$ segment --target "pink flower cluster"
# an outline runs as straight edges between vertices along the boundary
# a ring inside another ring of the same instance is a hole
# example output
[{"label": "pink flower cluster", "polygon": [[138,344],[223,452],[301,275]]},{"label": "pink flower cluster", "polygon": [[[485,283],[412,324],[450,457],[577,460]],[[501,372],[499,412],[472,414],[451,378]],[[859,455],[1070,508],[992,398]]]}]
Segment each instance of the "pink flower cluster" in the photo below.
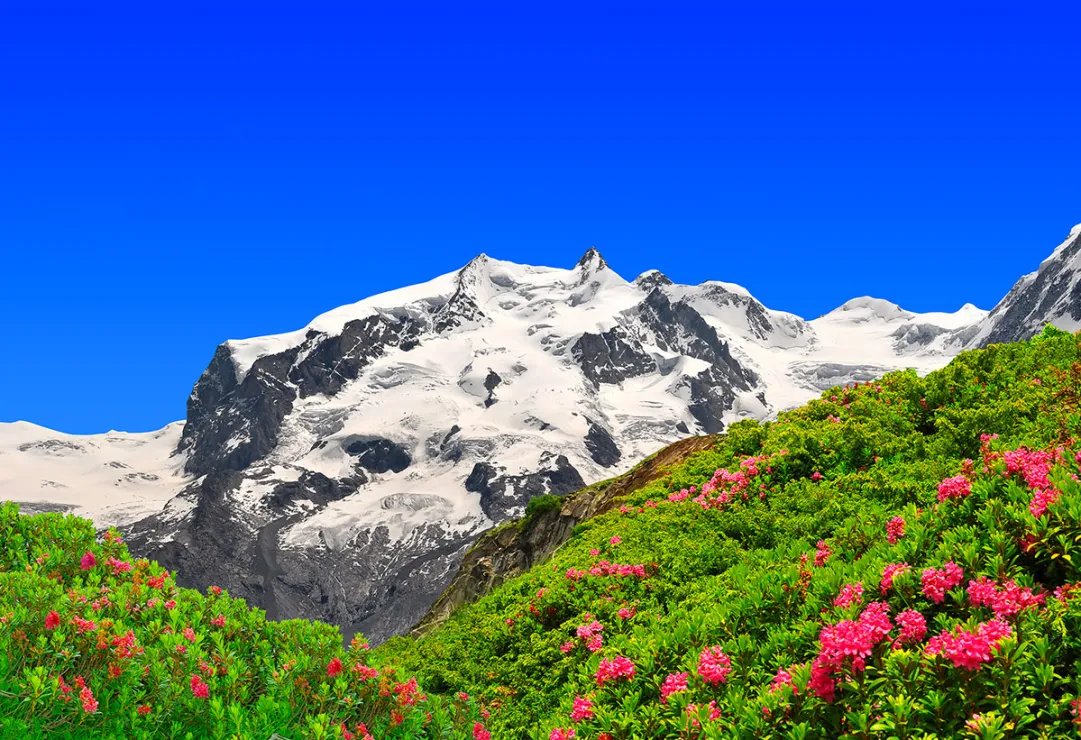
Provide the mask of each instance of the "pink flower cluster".
[{"label": "pink flower cluster", "polygon": [[632,565],[626,564],[613,564],[606,560],[602,560],[588,570],[569,568],[565,574],[566,579],[573,581],[579,581],[588,576],[601,577],[625,577],[629,576],[643,578],[649,577],[643,564]]},{"label": "pink flower cluster", "polygon": [[835,694],[835,680],[833,676],[848,664],[854,672],[862,672],[865,666],[865,659],[869,657],[875,645],[883,640],[893,627],[888,616],[889,606],[883,602],[872,602],[865,608],[858,621],[848,620],[824,627],[820,634],[820,653],[813,661],[808,690],[828,702],[832,702]]},{"label": "pink flower cluster", "polygon": [[826,564],[833,553],[828,544],[823,540],[819,540],[816,545],[816,550],[814,564],[815,567],[821,567]]},{"label": "pink flower cluster", "polygon": [[668,704],[668,697],[673,694],[688,690],[688,673],[682,672],[669,674],[662,683],[660,690],[661,698],[661,703]]},{"label": "pink flower cluster", "polygon": [[971,482],[963,475],[958,475],[941,481],[938,487],[938,492],[937,501],[942,502],[951,498],[963,498],[971,495]]},{"label": "pink flower cluster", "polygon": [[795,683],[794,678],[788,670],[781,668],[777,673],[771,683],[770,690],[771,693],[775,692],[786,686],[792,687],[794,693],[798,693],[798,688]]},{"label": "pink flower cluster", "polygon": [[880,593],[884,595],[893,588],[893,582],[896,577],[910,571],[910,566],[905,562],[887,565],[883,570],[880,586]]},{"label": "pink flower cluster", "polygon": [[842,608],[846,608],[853,604],[858,605],[862,603],[863,588],[862,583],[844,584],[838,597],[836,597],[833,603],[834,605]]},{"label": "pink flower cluster", "polygon": [[895,649],[907,644],[913,644],[921,642],[925,638],[927,630],[926,621],[922,614],[917,611],[909,609],[897,614],[895,620],[900,629],[900,633],[893,643]]},{"label": "pink flower cluster", "polygon": [[945,592],[953,588],[963,581],[963,569],[951,561],[945,564],[942,569],[929,568],[922,571],[921,577],[922,593],[935,603],[940,605],[944,600]]},{"label": "pink flower cluster", "polygon": [[720,646],[714,646],[703,649],[699,656],[697,671],[704,681],[715,686],[726,681],[727,677],[732,671],[730,658],[724,653]]},{"label": "pink flower cluster", "polygon": [[989,662],[1002,640],[1010,636],[1012,631],[1007,622],[997,619],[979,624],[975,632],[966,631],[960,624],[952,633],[945,631],[930,640],[925,649],[926,654],[933,657],[941,654],[952,662],[956,667],[974,671],[984,663]]},{"label": "pink flower cluster", "polygon": [[623,679],[631,680],[635,674],[635,666],[631,660],[621,655],[611,659],[602,659],[595,675],[598,686],[603,686],[607,682]]},{"label": "pink flower cluster", "polygon": [[1008,580],[1001,585],[984,577],[974,580],[970,580],[968,587],[969,599],[974,606],[986,606],[991,608],[997,617],[1005,617],[1012,616],[1027,608],[1042,606],[1046,598],[1046,594],[1034,594],[1030,588],[1018,586],[1013,580]]},{"label": "pink flower cluster", "polygon": [[575,730],[571,729],[556,728],[550,733],[549,740],[572,740],[575,738],[576,734]]},{"label": "pink flower cluster", "polygon": [[896,544],[898,540],[904,536],[905,532],[906,523],[904,518],[900,516],[894,516],[887,524],[887,539],[889,544]]},{"label": "pink flower cluster", "polygon": [[594,715],[593,710],[593,702],[586,698],[576,696],[573,701],[573,706],[570,715],[571,720],[575,722],[579,722],[592,719]]},{"label": "pink flower cluster", "polygon": [[590,614],[586,614],[585,618],[590,621],[585,624],[578,627],[576,633],[579,638],[585,641],[587,649],[591,652],[597,652],[601,650],[603,646],[603,641],[601,633],[604,628],[602,624],[598,621]]}]

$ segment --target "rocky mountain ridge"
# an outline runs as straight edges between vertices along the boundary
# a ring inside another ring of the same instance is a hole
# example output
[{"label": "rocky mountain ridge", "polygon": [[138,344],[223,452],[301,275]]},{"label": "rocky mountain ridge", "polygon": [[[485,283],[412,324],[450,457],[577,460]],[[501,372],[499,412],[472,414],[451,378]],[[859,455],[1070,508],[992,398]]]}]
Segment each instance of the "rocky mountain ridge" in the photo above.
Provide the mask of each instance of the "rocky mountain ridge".
[{"label": "rocky mountain ridge", "polygon": [[[569,270],[518,265],[480,255],[459,271],[327,312],[297,332],[222,343],[191,393],[186,421],[149,435],[62,435],[23,423],[0,425],[0,496],[42,507],[67,508],[90,516],[101,525],[121,523],[134,550],[179,571],[181,582],[196,586],[222,585],[277,617],[316,617],[380,641],[415,625],[452,580],[466,551],[482,531],[520,515],[532,496],[565,495],[629,469],[636,461],[686,436],[715,434],[739,418],[763,418],[804,402],[826,388],[909,366],[928,373],[965,348],[1032,336],[1047,320],[1069,330],[1080,326],[1081,229],[1076,229],[1035,273],[1025,276],[989,314],[968,304],[955,313],[914,314],[882,299],[858,298],[813,321],[766,308],[740,286],[713,281],[696,286],[678,285],[655,270],[626,282],[592,248]],[[559,539],[553,530],[531,548],[539,553]]]}]

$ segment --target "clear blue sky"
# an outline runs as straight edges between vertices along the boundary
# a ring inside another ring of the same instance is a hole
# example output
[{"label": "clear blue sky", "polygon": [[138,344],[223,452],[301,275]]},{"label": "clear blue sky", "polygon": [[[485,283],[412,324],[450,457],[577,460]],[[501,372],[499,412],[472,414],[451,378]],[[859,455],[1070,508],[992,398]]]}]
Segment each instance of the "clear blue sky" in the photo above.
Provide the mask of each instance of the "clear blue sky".
[{"label": "clear blue sky", "polygon": [[654,267],[683,283],[715,279],[741,283],[768,306],[813,318],[857,295],[874,294],[916,311],[954,310],[967,301],[990,309],[1020,275],[1033,269],[1081,218],[1081,12],[1076,3],[702,3],[350,3],[240,4],[140,3],[153,8],[0,1],[0,421],[24,419],[69,432],[155,429],[184,415],[186,397],[220,341],[296,329],[324,310],[458,268],[481,251],[506,260],[569,267],[592,244],[627,278]]}]

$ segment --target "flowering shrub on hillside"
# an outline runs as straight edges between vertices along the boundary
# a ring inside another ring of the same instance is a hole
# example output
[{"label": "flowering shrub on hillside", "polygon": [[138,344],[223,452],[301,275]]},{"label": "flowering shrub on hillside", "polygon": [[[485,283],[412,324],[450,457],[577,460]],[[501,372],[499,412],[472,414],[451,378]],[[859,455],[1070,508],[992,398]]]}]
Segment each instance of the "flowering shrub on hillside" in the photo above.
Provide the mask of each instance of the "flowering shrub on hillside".
[{"label": "flowering shrub on hillside", "polygon": [[99,541],[89,521],[56,514],[21,516],[14,504],[0,504],[0,725],[6,738],[267,738],[276,732],[288,738],[362,738],[477,737],[486,732],[473,701],[428,697],[413,678],[400,677],[393,669],[368,666],[368,647],[359,637],[344,651],[337,628],[300,620],[274,623],[217,587],[204,594],[176,586],[171,574],[153,562],[133,559],[115,530]]},{"label": "flowering shrub on hillside", "polygon": [[[399,661],[432,683],[475,692],[491,701],[493,736],[605,738],[1001,738],[1078,736],[1081,631],[1081,562],[1074,551],[1081,539],[1081,415],[1056,401],[1066,385],[1081,386],[1080,337],[1050,330],[1031,342],[963,353],[946,368],[920,379],[914,372],[891,373],[878,381],[837,388],[772,423],[741,422],[730,426],[712,451],[699,453],[580,527],[552,559],[467,606],[421,640],[393,640],[378,651],[378,660]],[[604,557],[611,559],[616,536],[621,563],[642,563],[646,577],[587,576]],[[603,626],[604,643],[588,651],[576,631],[595,622]]]}]

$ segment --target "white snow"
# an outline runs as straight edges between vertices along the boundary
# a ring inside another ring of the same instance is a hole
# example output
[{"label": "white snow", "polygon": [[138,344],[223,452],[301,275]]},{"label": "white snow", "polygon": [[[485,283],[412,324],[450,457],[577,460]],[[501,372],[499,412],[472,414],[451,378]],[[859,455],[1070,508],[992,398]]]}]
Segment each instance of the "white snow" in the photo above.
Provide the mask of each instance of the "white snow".
[{"label": "white snow", "polygon": [[100,527],[128,524],[159,510],[191,479],[182,476],[183,456],[170,457],[180,438],[183,422],[175,422],[155,432],[141,433],[110,432],[92,435],[74,435],[61,433],[24,421],[0,424],[0,500],[31,504],[50,504],[91,519]]}]

